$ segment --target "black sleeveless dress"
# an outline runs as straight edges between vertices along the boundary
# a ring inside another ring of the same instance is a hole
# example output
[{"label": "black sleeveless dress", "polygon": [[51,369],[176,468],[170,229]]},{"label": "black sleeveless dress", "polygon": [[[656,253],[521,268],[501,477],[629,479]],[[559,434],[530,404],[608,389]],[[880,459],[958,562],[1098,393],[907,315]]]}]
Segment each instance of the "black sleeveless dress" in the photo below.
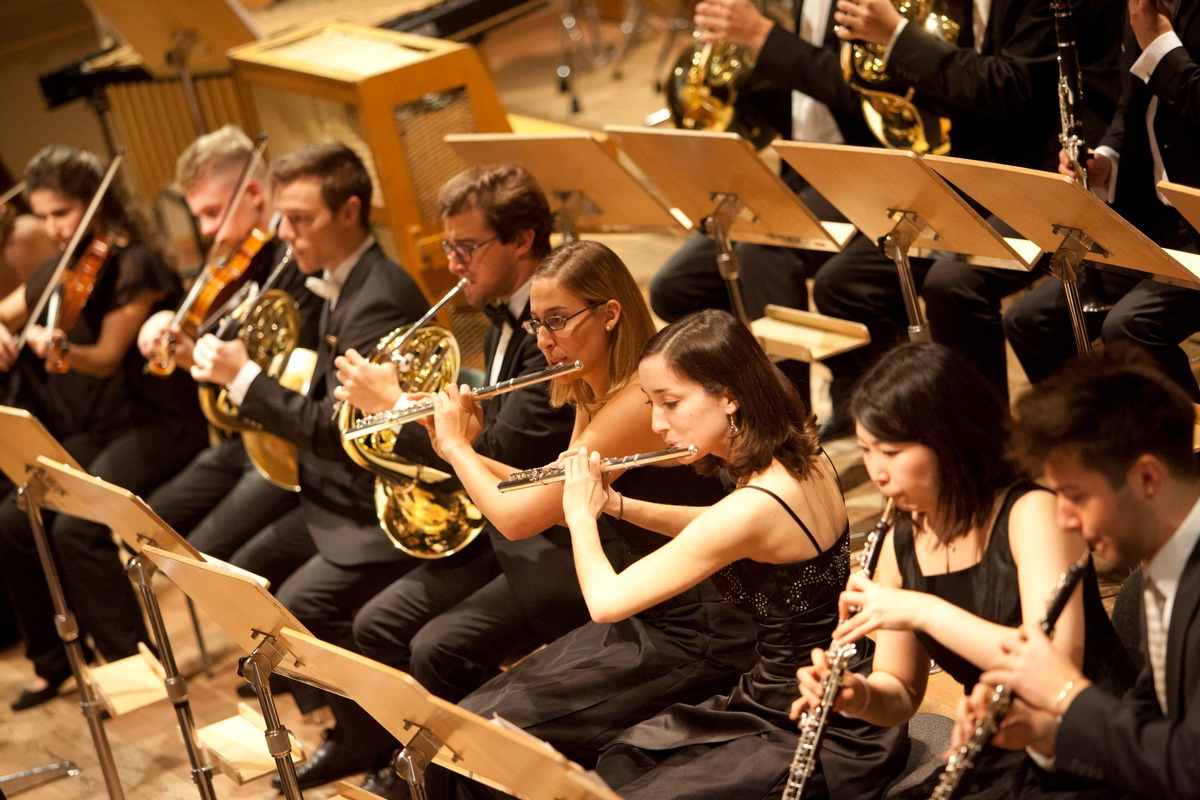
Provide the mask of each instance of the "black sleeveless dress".
[{"label": "black sleeveless dress", "polygon": [[[1031,482],[1019,482],[1008,489],[992,529],[982,560],[972,567],[941,575],[923,575],[916,560],[912,520],[904,515],[898,516],[893,536],[903,588],[933,594],[988,621],[1015,628],[1023,622],[1017,570],[1009,542],[1009,516],[1014,503],[1030,491],[1047,491]],[[1005,751],[989,746],[980,755],[977,767],[964,779],[955,797],[990,798],[1001,800],[1016,798],[1065,797],[1095,798],[1120,797],[1118,793],[1075,777],[1054,775],[1041,769],[1022,752]],[[1083,580],[1085,620],[1084,675],[1115,692],[1122,692],[1132,684],[1133,668],[1102,604],[1094,569],[1090,564]],[[971,693],[982,671],[928,635],[918,631],[917,637],[933,659]],[[942,770],[938,769],[921,785],[903,795],[907,798],[927,798],[935,786]]]},{"label": "black sleeveless dress", "polygon": [[[837,601],[849,575],[850,536],[847,528],[831,548],[822,552],[814,536],[782,499],[762,487],[748,486],[771,495],[789,513],[818,550],[818,555],[806,561],[772,565],[744,559],[722,568],[712,579],[726,597],[755,618],[758,659],[731,692],[695,705],[675,705],[654,718],[625,731],[603,754],[596,770],[625,800],[756,800],[781,796],[797,745],[796,723],[788,718],[788,709],[797,696],[796,670],[811,663],[811,650],[828,647],[838,619]],[[877,798],[890,780],[904,767],[908,742],[903,728],[885,729],[833,713],[822,747],[818,767],[806,791],[806,797]]]},{"label": "black sleeveless dress", "polygon": [[[470,694],[459,705],[484,717],[499,716],[543,740],[584,767],[594,767],[601,748],[626,729],[677,702],[694,703],[730,687],[754,663],[754,632],[751,618],[724,599],[708,579],[697,586],[623,621],[601,624],[589,622],[558,639]],[[628,497],[678,505],[711,505],[725,493],[718,480],[700,477],[687,466],[631,470],[620,477],[619,490]],[[598,521],[602,540],[609,540],[609,555],[617,572],[670,540],[666,537],[604,515]],[[496,796],[493,791],[432,765],[425,778],[429,798]]]}]

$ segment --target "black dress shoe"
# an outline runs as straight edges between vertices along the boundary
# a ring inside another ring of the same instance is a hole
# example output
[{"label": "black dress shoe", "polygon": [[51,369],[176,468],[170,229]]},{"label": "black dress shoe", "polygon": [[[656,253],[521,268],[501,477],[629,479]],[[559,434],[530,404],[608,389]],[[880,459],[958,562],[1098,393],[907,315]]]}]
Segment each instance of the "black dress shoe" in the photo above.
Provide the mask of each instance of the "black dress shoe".
[{"label": "black dress shoe", "polygon": [[70,673],[64,676],[48,680],[48,685],[42,689],[38,690],[25,689],[11,705],[12,711],[21,711],[36,707],[56,698],[62,685],[71,677]]},{"label": "black dress shoe", "polygon": [[25,689],[11,705],[12,711],[21,711],[33,708],[56,698],[62,682],[51,684],[40,690]]},{"label": "black dress shoe", "polygon": [[406,781],[399,777],[394,768],[389,764],[370,773],[361,786],[364,790],[387,800],[411,800],[411,790]]},{"label": "black dress shoe", "polygon": [[[296,767],[296,773],[300,789],[308,789],[334,781],[355,773],[367,771],[376,765],[379,753],[364,753],[353,745],[340,741],[336,734],[336,729],[327,729],[325,739],[315,752],[303,763]],[[277,775],[272,781],[272,786],[278,790],[282,787],[280,779]]]}]

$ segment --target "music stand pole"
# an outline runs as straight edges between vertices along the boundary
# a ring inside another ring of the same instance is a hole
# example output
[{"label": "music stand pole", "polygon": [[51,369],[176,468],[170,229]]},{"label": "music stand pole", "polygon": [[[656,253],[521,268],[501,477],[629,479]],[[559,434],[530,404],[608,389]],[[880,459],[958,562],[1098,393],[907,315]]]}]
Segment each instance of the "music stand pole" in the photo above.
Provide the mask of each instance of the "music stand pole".
[{"label": "music stand pole", "polygon": [[583,215],[596,215],[601,212],[592,201],[582,192],[578,190],[556,191],[555,196],[561,203],[555,216],[558,228],[563,237],[563,244],[575,242],[579,239],[578,218]]},{"label": "music stand pole", "polygon": [[36,768],[0,777],[0,795],[6,792],[7,796],[14,796],[19,793],[65,777],[76,777],[82,772],[72,761],[62,761]]},{"label": "music stand pole", "polygon": [[741,294],[738,281],[740,276],[740,264],[728,233],[731,226],[743,209],[745,204],[735,195],[720,193],[714,197],[718,203],[711,213],[701,221],[701,231],[718,245],[718,253],[716,260],[720,275],[725,282],[731,305],[731,309],[738,320],[748,327],[750,323]]},{"label": "music stand pole", "polygon": [[274,669],[284,658],[285,652],[273,635],[255,631],[254,635],[263,637],[261,643],[250,654],[239,661],[239,675],[249,681],[255,689],[266,725],[265,738],[269,753],[275,761],[281,784],[281,791],[288,800],[302,800],[302,795],[291,754],[291,744],[290,733],[280,720],[269,684],[269,677]]},{"label": "music stand pole", "polygon": [[89,727],[109,796],[113,800],[123,800],[124,796],[112,752],[101,718],[102,709],[85,674],[84,662],[77,621],[67,604],[48,538],[46,534],[40,508],[44,489],[39,485],[45,478],[43,471],[37,468],[29,481],[18,488],[18,503],[24,505],[44,575],[48,585],[55,611],[55,627],[64,645],[80,696],[80,707]]},{"label": "music stand pole", "polygon": [[424,782],[425,770],[445,744],[440,739],[426,728],[420,727],[412,740],[399,751],[392,763],[393,768],[399,777],[403,778],[408,784],[413,800],[428,800]]},{"label": "music stand pole", "polygon": [[217,800],[212,782],[213,766],[205,762],[197,743],[196,728],[190,704],[186,679],[178,670],[157,598],[152,586],[152,577],[157,568],[143,554],[139,553],[130,559],[126,568],[127,573],[139,588],[151,626],[151,630],[165,674],[164,686],[175,711],[191,767],[191,777],[197,787],[202,800]]},{"label": "music stand pole", "polygon": [[927,226],[918,215],[909,211],[892,211],[888,215],[896,221],[892,230],[881,239],[879,244],[882,249],[896,264],[908,320],[908,336],[910,341],[929,343],[932,339],[928,324],[921,308],[908,256],[909,248]]},{"label": "music stand pole", "polygon": [[1053,233],[1063,235],[1063,240],[1052,254],[1049,263],[1049,271],[1062,282],[1078,352],[1085,356],[1092,352],[1090,337],[1087,331],[1082,300],[1080,295],[1079,284],[1083,271],[1083,261],[1089,253],[1095,252],[1107,256],[1107,251],[1096,243],[1095,239],[1080,229],[1063,226],[1053,225]]}]

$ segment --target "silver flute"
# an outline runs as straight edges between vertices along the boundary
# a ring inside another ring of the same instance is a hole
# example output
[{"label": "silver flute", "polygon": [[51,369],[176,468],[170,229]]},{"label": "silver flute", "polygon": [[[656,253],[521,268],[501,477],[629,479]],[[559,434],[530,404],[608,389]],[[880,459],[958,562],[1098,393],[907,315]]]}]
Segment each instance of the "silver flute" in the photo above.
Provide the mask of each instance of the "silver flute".
[{"label": "silver flute", "polygon": [[[670,447],[662,450],[619,457],[603,458],[600,463],[602,473],[625,470],[696,454],[699,449],[694,445]],[[565,467],[552,465],[510,473],[510,478],[497,484],[497,489],[501,492],[506,492],[563,481],[565,477]]]},{"label": "silver flute", "polygon": [[[799,800],[803,795],[807,783],[814,772],[820,747],[834,703],[840,690],[851,659],[856,653],[855,643],[841,645],[834,644],[825,652],[829,673],[822,685],[823,690],[820,705],[811,712],[804,712],[800,719],[798,742],[782,797],[786,800]],[[871,579],[879,561],[881,544],[891,526],[894,515],[894,501],[889,499],[879,520],[868,536],[859,558],[859,564],[856,574]],[[850,614],[856,613],[860,609],[851,607]]]},{"label": "silver flute", "polygon": [[[977,722],[971,736],[950,756],[930,800],[951,800],[959,788],[963,779],[975,766],[978,755],[997,732],[1013,701],[1014,693],[1010,686],[1000,685],[995,688],[984,713]],[[1059,616],[1065,608],[1075,587],[1085,572],[1091,555],[1089,550],[1062,573],[1051,590],[1046,612],[1039,621],[1039,625],[1047,637],[1051,634]]]},{"label": "silver flute", "polygon": [[[343,440],[349,441],[370,435],[382,429],[394,427],[432,415],[434,411],[433,400],[425,400],[405,408],[389,410],[364,417],[356,421],[353,426],[342,431]],[[562,364],[547,368],[538,372],[520,376],[472,391],[471,396],[476,400],[484,400],[558,377],[574,373],[583,369],[583,364],[580,360],[569,364]]]}]

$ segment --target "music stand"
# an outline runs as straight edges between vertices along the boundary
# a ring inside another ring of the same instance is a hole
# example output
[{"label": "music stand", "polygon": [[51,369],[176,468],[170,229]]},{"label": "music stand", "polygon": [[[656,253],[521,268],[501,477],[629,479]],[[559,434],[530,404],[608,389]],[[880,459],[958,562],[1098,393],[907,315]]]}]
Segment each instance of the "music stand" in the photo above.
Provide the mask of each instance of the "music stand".
[{"label": "music stand", "polygon": [[519,163],[527,169],[552,201],[558,227],[566,242],[576,241],[581,231],[615,233],[640,232],[683,232],[691,223],[679,219],[620,163],[612,152],[589,133],[511,134],[507,133],[447,134],[445,143],[470,165],[485,165],[510,161]]},{"label": "music stand", "polygon": [[127,490],[90,475],[84,471],[40,457],[37,462],[57,491],[46,503],[56,511],[107,525],[120,538],[134,555],[128,563],[126,571],[139,587],[161,663],[165,671],[164,686],[173,705],[191,766],[191,776],[204,800],[216,800],[212,782],[213,766],[206,762],[197,741],[196,728],[190,705],[186,680],[178,670],[152,580],[155,567],[141,552],[144,545],[151,544],[197,562],[208,559],[158,517],[143,500]]},{"label": "music stand", "polygon": [[926,156],[931,167],[1010,225],[1044,251],[1051,253],[1051,270],[1063,283],[1079,352],[1088,353],[1091,349],[1079,297],[1078,280],[1083,260],[1144,272],[1194,288],[1200,283],[1190,269],[1149,239],[1097,197],[1074,180],[1064,175],[1018,167],[939,156]]},{"label": "music stand", "polygon": [[853,227],[844,223],[822,222],[760,158],[748,141],[734,134],[700,131],[666,130],[610,125],[603,129],[666,198],[718,245],[717,263],[728,290],[735,315],[749,326],[737,281],[741,270],[731,242],[739,241],[838,252],[853,238]]},{"label": "music stand", "polygon": [[1167,181],[1160,181],[1157,185],[1158,191],[1162,193],[1188,222],[1195,229],[1200,231],[1200,189]]},{"label": "music stand", "polygon": [[253,20],[237,0],[190,0],[186,2],[130,2],[126,0],[92,0],[92,3],[139,55],[146,70],[154,77],[160,79],[178,75],[197,136],[207,133],[208,128],[201,111],[193,80],[193,73],[228,73],[231,67],[226,54],[231,48],[262,38]]},{"label": "music stand", "polygon": [[[42,507],[50,507],[46,500],[56,491],[39,462],[40,455],[79,468],[78,464],[32,414],[22,409],[0,406],[0,440],[6,443],[0,450],[0,468],[17,488],[17,502],[24,505],[43,572],[47,582],[55,612],[55,627],[63,643],[80,695],[80,707],[88,724],[108,793],[112,800],[124,800],[123,791],[101,717],[102,709],[87,678],[77,622],[67,603],[41,514]],[[60,764],[34,770],[41,775],[62,773],[63,777],[72,770]]]},{"label": "music stand", "polygon": [[412,676],[299,632],[286,629],[280,633],[289,650],[303,660],[310,671],[321,676],[324,681],[347,687],[343,694],[356,702],[404,745],[394,764],[399,775],[406,779],[415,799],[426,800],[423,778],[425,768],[433,761],[506,793],[530,800],[620,800],[601,780],[553,749],[550,745],[505,722],[491,722],[429,693]]},{"label": "music stand", "polygon": [[278,635],[284,627],[307,634],[302,624],[268,592],[262,579],[218,562],[202,562],[145,544],[141,550],[162,572],[210,616],[249,655],[239,661],[239,674],[254,686],[267,727],[265,733],[268,750],[275,762],[281,781],[281,790],[289,800],[300,800],[301,794],[292,760],[290,733],[280,720],[269,684],[269,676],[272,671],[338,694],[345,694],[336,684],[323,681]]},{"label": "music stand", "polygon": [[732,243],[736,241],[837,252],[851,240],[855,232],[852,224],[820,221],[772,169],[759,158],[749,143],[737,135],[702,131],[656,130],[635,127],[605,126],[605,131],[621,150],[683,216],[696,222],[698,229],[718,245],[717,266],[727,288],[733,314],[750,328],[766,352],[775,357],[814,361],[861,346],[869,341],[867,326],[778,306],[767,306],[764,317],[752,322],[747,318],[738,283],[741,267]]},{"label": "music stand", "polygon": [[951,187],[912,152],[878,148],[777,141],[771,145],[781,157],[855,225],[866,236],[878,243],[897,267],[908,320],[908,336],[911,341],[931,341],[931,336],[920,303],[909,261],[910,249],[944,251],[986,260],[991,265],[1028,271],[1036,257],[1027,250],[1024,256],[1013,242],[1000,235]]}]

